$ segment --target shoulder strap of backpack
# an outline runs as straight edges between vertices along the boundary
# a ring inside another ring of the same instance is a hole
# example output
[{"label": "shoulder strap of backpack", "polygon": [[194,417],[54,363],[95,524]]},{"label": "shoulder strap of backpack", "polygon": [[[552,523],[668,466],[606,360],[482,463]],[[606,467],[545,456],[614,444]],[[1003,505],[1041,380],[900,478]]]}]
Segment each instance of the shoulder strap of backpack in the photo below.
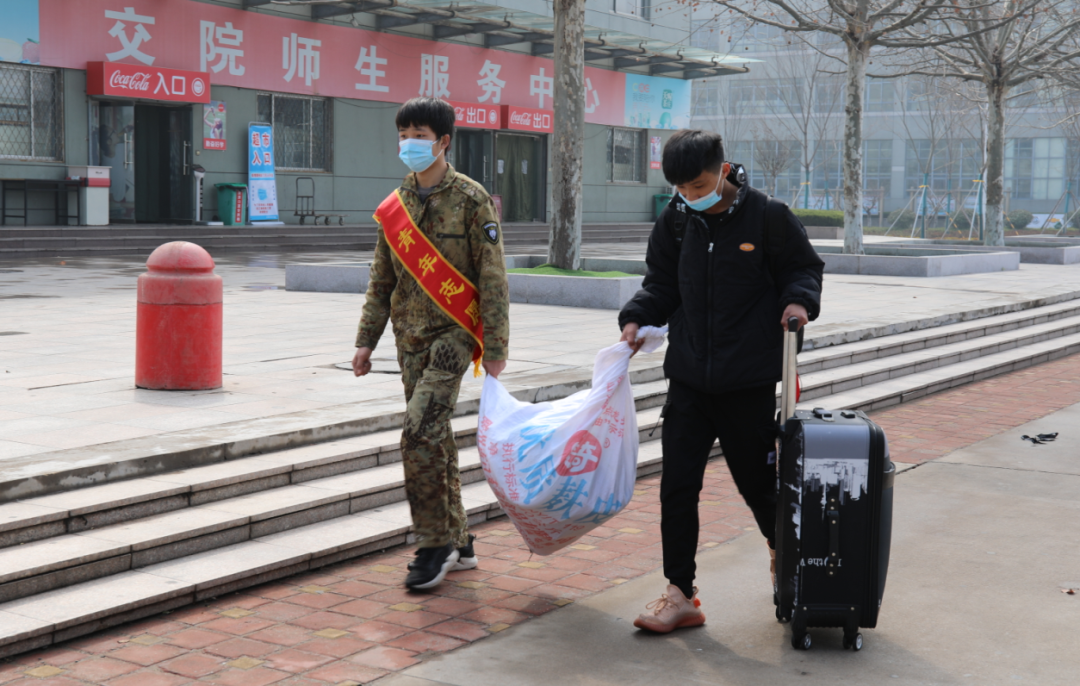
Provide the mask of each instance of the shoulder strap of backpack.
[{"label": "shoulder strap of backpack", "polygon": [[675,204],[675,218],[672,225],[672,229],[674,237],[677,243],[681,245],[686,229],[686,224],[688,220],[688,215],[685,208],[685,204],[680,202]]}]

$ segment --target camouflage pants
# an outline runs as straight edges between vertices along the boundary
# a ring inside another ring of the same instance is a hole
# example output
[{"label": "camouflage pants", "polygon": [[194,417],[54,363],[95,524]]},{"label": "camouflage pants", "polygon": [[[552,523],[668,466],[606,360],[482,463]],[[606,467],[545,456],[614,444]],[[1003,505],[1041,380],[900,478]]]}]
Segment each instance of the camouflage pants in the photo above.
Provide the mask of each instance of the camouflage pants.
[{"label": "camouflage pants", "polygon": [[398,352],[407,403],[407,408],[401,441],[405,478],[405,488],[419,547],[438,547],[452,541],[457,548],[467,544],[467,520],[461,497],[457,450],[450,421],[458,396],[463,375],[470,367],[474,343],[468,335],[452,333],[436,339],[428,349],[418,353]]}]

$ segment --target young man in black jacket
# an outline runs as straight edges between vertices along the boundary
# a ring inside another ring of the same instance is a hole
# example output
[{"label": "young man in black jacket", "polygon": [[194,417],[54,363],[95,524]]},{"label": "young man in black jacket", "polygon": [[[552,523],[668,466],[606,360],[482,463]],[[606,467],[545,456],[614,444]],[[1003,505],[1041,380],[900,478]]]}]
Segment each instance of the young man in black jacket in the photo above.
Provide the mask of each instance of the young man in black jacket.
[{"label": "young man in black jacket", "polygon": [[694,585],[699,524],[697,507],[711,445],[718,439],[738,490],[751,509],[772,553],[776,520],[775,391],[781,377],[783,334],[789,317],[797,317],[801,326],[819,315],[823,265],[808,240],[804,227],[785,205],[750,187],[740,169],[725,161],[722,140],[717,133],[683,129],[672,136],[663,149],[663,172],[679,192],[655,223],[647,249],[647,273],[642,288],[618,315],[623,339],[634,346],[639,326],[670,324],[669,343],[664,368],[670,385],[663,423],[663,471],[661,487],[661,527],[667,592],[634,622],[636,627],[662,633],[705,623]]}]

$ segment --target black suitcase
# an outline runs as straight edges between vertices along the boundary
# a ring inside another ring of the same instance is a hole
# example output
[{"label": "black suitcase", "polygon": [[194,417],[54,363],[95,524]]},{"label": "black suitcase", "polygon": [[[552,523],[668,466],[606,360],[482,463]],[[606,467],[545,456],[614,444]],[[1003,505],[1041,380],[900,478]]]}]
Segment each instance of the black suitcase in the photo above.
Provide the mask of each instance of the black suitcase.
[{"label": "black suitcase", "polygon": [[[796,335],[788,332],[785,337],[779,444],[775,598],[777,620],[791,623],[793,648],[806,650],[811,647],[810,627],[832,627],[844,629],[844,648],[862,649],[860,629],[876,627],[889,562],[895,469],[890,460],[884,431],[860,411],[821,409],[795,411]],[[797,327],[797,319],[789,320],[789,332]]]}]

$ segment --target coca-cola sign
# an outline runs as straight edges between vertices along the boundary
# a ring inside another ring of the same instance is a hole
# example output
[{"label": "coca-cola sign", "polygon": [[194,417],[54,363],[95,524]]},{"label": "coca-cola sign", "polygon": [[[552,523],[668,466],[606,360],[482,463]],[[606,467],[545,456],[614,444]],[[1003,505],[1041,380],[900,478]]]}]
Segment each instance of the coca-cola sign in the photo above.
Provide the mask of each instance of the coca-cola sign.
[{"label": "coca-cola sign", "polygon": [[210,101],[209,77],[208,73],[107,62],[92,62],[87,64],[87,94],[175,102],[206,103]]},{"label": "coca-cola sign", "polygon": [[551,110],[544,110],[520,107],[509,105],[503,105],[503,119],[506,123],[506,129],[549,133],[553,132],[553,114]]},{"label": "coca-cola sign", "polygon": [[150,86],[150,74],[146,72],[138,72],[134,74],[124,74],[117,70],[110,75],[109,84],[110,88],[125,89],[135,91],[147,91]]}]

